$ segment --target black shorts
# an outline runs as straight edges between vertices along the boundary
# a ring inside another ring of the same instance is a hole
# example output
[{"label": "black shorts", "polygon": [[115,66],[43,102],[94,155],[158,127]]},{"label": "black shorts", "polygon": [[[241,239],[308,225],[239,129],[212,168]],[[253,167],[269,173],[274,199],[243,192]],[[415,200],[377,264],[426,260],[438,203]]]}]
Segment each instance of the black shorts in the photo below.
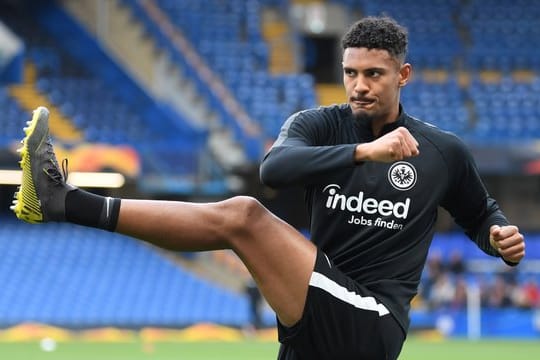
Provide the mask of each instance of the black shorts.
[{"label": "black shorts", "polygon": [[353,280],[334,267],[323,252],[318,251],[314,270],[310,281],[305,308],[302,318],[298,323],[291,327],[286,327],[278,322],[278,332],[281,345],[277,360],[341,360],[352,359],[373,360],[377,359],[392,360],[397,359],[405,339],[404,332],[385,306],[376,299],[371,291]]}]

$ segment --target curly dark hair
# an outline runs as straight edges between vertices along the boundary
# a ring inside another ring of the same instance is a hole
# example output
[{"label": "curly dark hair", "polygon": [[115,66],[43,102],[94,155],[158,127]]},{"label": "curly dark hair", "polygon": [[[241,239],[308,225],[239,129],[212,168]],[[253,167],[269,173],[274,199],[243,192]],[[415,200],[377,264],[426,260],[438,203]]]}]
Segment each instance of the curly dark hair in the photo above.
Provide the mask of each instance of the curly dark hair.
[{"label": "curly dark hair", "polygon": [[391,56],[403,62],[407,54],[408,36],[407,29],[399,24],[392,18],[385,16],[379,17],[367,17],[363,18],[352,25],[342,39],[342,46],[343,50],[351,47],[356,48],[380,49],[388,51]]}]

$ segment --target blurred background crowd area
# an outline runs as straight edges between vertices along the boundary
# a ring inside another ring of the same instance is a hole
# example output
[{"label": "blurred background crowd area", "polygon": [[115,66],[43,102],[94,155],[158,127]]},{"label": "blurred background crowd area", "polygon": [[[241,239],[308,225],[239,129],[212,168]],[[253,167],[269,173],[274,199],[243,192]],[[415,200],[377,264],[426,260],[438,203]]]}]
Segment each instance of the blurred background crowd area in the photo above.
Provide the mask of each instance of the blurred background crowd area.
[{"label": "blurred background crowd area", "polygon": [[[539,295],[540,255],[540,2],[523,0],[324,0],[180,0],[0,0],[0,199],[2,206],[0,234],[0,279],[5,287],[0,303],[0,327],[31,321],[74,327],[109,325],[136,327],[147,325],[178,327],[205,321],[237,326],[273,326],[273,313],[253,295],[249,276],[232,253],[173,254],[112,234],[59,223],[40,227],[19,223],[8,210],[17,180],[16,149],[32,110],[41,104],[51,109],[51,131],[59,157],[69,157],[71,173],[94,171],[96,177],[84,187],[106,196],[201,201],[211,201],[242,193],[255,196],[271,210],[309,236],[301,189],[273,191],[258,182],[258,165],[286,118],[298,110],[347,101],[342,88],[340,36],[361,16],[388,14],[409,28],[409,61],[414,67],[413,81],[401,92],[406,112],[460,136],[472,150],[488,189],[511,219],[528,237],[527,259],[516,270],[480,253],[441,209],[436,234],[413,311],[413,327],[435,327],[442,310],[455,315],[452,332],[462,335],[471,287],[478,289],[481,308],[506,310],[514,326],[511,330],[528,337],[540,334]],[[493,335],[507,327],[490,319],[482,330]],[[459,255],[459,266],[449,265]]]}]

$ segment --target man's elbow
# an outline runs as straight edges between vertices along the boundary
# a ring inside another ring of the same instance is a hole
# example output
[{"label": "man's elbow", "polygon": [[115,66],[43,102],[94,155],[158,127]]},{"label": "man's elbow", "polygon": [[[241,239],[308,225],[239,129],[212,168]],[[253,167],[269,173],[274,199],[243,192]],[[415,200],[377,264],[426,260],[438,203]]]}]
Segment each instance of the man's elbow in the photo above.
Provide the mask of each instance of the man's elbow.
[{"label": "man's elbow", "polygon": [[267,161],[263,161],[263,163],[261,164],[259,172],[260,180],[262,184],[272,188],[277,188],[283,185],[281,180],[280,182],[279,171],[272,164]]}]

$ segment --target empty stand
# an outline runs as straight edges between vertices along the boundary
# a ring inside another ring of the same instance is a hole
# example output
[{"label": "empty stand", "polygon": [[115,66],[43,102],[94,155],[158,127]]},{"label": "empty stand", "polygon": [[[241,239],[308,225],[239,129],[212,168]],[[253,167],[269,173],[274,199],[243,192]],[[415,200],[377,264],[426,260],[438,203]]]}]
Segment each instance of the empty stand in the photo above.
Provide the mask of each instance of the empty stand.
[{"label": "empty stand", "polygon": [[[182,2],[163,0],[156,1],[173,22],[183,32],[200,54],[202,58],[230,89],[252,118],[260,124],[266,138],[273,138],[277,135],[280,125],[292,113],[301,109],[317,106],[311,76],[304,74],[275,75],[270,73],[269,64],[269,49],[261,34],[261,4],[257,1],[233,1],[223,2],[215,0],[203,4],[196,1],[186,1]],[[155,34],[156,38],[163,38],[161,34]]]},{"label": "empty stand", "polygon": [[66,224],[48,224],[37,226],[2,218],[3,225],[0,229],[0,252],[4,256],[0,268],[0,281],[3,285],[3,295],[0,300],[0,326],[7,326],[23,322],[39,322],[77,328],[111,325],[126,327],[156,326],[179,327],[199,322],[213,322],[233,326],[244,326],[248,321],[248,303],[244,295],[235,293],[197,277],[162,255],[151,247],[120,235]]},{"label": "empty stand", "polygon": [[[30,111],[38,105],[47,105],[52,109],[51,128],[52,136],[60,134],[54,131],[54,122],[61,118],[82,135],[84,141],[89,142],[116,144],[129,144],[136,147],[143,162],[143,175],[150,175],[167,173],[182,179],[187,183],[191,183],[202,174],[200,160],[205,151],[205,133],[189,128],[174,115],[164,108],[154,111],[147,109],[145,100],[132,97],[130,102],[126,102],[122,92],[126,92],[126,86],[117,79],[115,86],[110,86],[111,79],[104,79],[78,61],[61,46],[61,41],[46,30],[31,22],[31,18],[10,13],[13,9],[2,11],[2,18],[26,43],[26,58],[36,72],[25,86],[31,88],[34,100],[43,98],[37,103],[24,103],[22,98],[17,101],[27,107],[17,112],[18,105],[6,106],[7,120],[0,123],[7,128],[2,134],[5,142],[19,140],[22,134],[21,130],[30,115]],[[13,85],[9,93],[4,87],[1,96],[3,102],[13,101],[13,96],[19,96],[21,85]],[[191,192],[201,188],[192,185],[187,187]],[[57,141],[67,140],[61,136],[56,136]],[[206,167],[210,166],[211,161],[206,159]],[[95,63],[99,68],[105,65]]]},{"label": "empty stand", "polygon": [[508,71],[519,69],[540,69],[540,3],[532,1],[520,0],[510,2],[503,0],[473,0],[467,2],[459,14],[459,18],[468,29],[470,44],[466,53],[466,64],[473,69],[486,69]]},{"label": "empty stand", "polygon": [[456,79],[452,78],[442,83],[430,83],[419,78],[410,82],[403,90],[401,94],[402,98],[402,102],[407,112],[413,116],[437,126],[444,130],[451,131],[459,135],[466,135],[471,126],[469,112],[466,106],[466,92],[459,85]]},{"label": "empty stand", "polygon": [[540,78],[536,78],[528,82],[517,82],[506,75],[501,81],[493,83],[483,81],[476,77],[470,87],[470,96],[474,104],[476,112],[476,125],[471,138],[484,143],[518,143],[522,141],[530,141],[540,138]]}]

